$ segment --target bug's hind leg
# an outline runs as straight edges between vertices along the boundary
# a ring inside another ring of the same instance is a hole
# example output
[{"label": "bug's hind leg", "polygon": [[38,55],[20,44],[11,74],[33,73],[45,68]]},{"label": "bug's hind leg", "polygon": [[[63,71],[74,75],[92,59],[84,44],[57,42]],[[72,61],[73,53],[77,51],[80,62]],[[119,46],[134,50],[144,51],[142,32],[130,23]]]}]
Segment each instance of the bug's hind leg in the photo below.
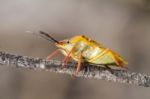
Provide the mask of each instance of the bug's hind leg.
[{"label": "bug's hind leg", "polygon": [[[116,56],[110,49],[110,54],[117,65],[120,66],[121,65],[119,61],[116,57]],[[121,67],[122,67],[123,66],[121,66]]]},{"label": "bug's hind leg", "polygon": [[110,54],[118,67],[125,68],[123,69],[127,70],[129,69],[125,66],[124,65],[122,62],[123,61],[121,61],[117,58],[116,54],[114,54],[110,49]]},{"label": "bug's hind leg", "polygon": [[116,54],[114,54],[110,49],[109,53],[110,51],[110,54],[115,62],[117,66],[122,67],[124,67],[122,63],[120,61],[116,56]]},{"label": "bug's hind leg", "polygon": [[58,54],[59,50],[58,48],[57,50],[56,50],[49,55],[48,55],[46,59],[49,60],[57,54]]}]

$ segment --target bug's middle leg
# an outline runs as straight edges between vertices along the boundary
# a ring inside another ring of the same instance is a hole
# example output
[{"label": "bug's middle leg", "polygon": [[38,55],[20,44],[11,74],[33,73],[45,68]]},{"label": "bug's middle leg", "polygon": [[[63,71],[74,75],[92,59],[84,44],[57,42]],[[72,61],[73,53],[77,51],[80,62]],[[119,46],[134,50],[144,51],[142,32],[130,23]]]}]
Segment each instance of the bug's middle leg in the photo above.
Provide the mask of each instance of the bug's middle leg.
[{"label": "bug's middle leg", "polygon": [[79,53],[78,59],[78,63],[76,69],[75,74],[72,74],[72,78],[75,78],[76,74],[77,75],[81,68],[81,64],[82,60],[83,56],[82,58],[82,53]]},{"label": "bug's middle leg", "polygon": [[80,71],[81,67],[82,58],[82,54],[80,53],[78,58],[78,62],[76,70],[76,74]]}]

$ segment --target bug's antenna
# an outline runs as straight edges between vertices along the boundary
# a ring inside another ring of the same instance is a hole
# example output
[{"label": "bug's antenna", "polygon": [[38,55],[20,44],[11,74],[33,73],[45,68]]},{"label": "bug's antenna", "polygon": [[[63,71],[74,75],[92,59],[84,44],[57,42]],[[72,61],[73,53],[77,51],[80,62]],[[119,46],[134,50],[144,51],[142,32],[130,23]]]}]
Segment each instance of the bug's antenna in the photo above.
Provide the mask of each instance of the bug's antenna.
[{"label": "bug's antenna", "polygon": [[42,31],[38,32],[41,34],[40,36],[50,41],[52,41],[56,43],[59,43],[59,41],[58,41],[48,34]]},{"label": "bug's antenna", "polygon": [[59,43],[59,41],[58,41],[48,34],[42,31],[39,31],[39,34],[36,33],[31,31],[27,31],[25,32],[31,33],[35,35],[37,35],[44,38],[45,39],[51,42]]}]

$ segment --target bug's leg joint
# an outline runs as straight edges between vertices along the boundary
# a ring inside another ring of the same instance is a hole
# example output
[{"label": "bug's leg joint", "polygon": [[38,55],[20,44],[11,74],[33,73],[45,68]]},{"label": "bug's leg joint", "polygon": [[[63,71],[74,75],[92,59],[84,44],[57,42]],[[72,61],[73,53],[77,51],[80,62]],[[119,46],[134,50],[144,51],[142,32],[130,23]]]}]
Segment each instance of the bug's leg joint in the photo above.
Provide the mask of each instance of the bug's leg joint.
[{"label": "bug's leg joint", "polygon": [[62,67],[67,64],[73,51],[74,51],[76,45],[74,45],[72,49],[70,50],[72,51],[69,51],[65,58],[64,58]]}]

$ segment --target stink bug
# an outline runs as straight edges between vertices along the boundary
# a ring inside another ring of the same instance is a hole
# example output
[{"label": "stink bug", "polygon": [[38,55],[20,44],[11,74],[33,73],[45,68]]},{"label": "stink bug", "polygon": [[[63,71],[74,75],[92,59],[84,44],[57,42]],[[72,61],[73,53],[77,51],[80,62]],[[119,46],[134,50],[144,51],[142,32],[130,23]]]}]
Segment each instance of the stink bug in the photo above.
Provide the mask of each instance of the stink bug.
[{"label": "stink bug", "polygon": [[70,57],[74,60],[78,62],[76,70],[76,74],[80,71],[81,63],[82,62],[87,62],[91,64],[95,64],[97,66],[103,65],[110,69],[112,69],[108,66],[114,66],[124,68],[126,68],[127,62],[120,56],[116,53],[110,49],[104,47],[100,44],[95,41],[88,38],[83,35],[76,36],[72,38],[60,41],[58,41],[48,34],[42,31],[39,32],[39,33],[41,37],[42,37],[50,41],[54,42],[54,44],[59,48],[47,57],[48,61],[49,60],[60,51],[60,52],[66,56],[64,59],[64,64],[68,64],[67,63]]}]

